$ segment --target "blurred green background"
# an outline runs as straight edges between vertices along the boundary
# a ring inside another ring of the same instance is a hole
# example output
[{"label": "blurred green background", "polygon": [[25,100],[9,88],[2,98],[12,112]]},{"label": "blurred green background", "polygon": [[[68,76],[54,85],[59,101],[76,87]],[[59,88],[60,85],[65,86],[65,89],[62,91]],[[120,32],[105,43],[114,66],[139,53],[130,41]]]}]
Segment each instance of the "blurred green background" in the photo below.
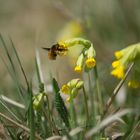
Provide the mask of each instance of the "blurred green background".
[{"label": "blurred green background", "polygon": [[[61,84],[68,81],[73,78],[80,76],[73,72],[74,63],[70,60],[75,59],[71,55],[59,58],[55,61],[50,61],[47,56],[47,52],[41,49],[41,47],[49,47],[53,44],[58,40],[59,36],[65,36],[65,31],[72,37],[77,37],[75,36],[83,37],[92,41],[96,50],[97,54],[98,67],[99,73],[103,87],[106,87],[104,92],[109,91],[114,87],[115,78],[110,75],[111,67],[111,63],[114,58],[113,54],[115,50],[118,50],[127,46],[127,45],[139,42],[140,38],[140,0],[75,0],[32,0],[0,0],[0,32],[7,37],[10,36],[15,44],[20,56],[27,75],[33,80],[34,74],[34,66],[35,50],[37,47],[41,57],[41,62],[44,73],[45,79],[47,79],[47,74],[50,72],[57,77]],[[6,69],[2,62],[0,60],[0,71],[1,87],[6,87],[9,83],[9,88],[5,90],[11,90],[12,86],[12,82]],[[76,27],[72,30],[68,29],[71,22],[76,22],[80,26],[80,30],[77,34],[75,31],[78,27]],[[0,51],[1,55],[2,53],[1,49]]]}]

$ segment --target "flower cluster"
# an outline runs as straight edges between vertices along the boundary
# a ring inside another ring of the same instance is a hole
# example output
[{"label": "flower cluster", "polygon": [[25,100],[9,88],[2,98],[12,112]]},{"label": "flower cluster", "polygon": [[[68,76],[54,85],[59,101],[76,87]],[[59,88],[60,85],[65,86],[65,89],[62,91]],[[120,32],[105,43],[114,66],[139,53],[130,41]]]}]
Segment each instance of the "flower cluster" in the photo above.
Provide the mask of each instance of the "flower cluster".
[{"label": "flower cluster", "polygon": [[79,56],[77,60],[77,62],[74,70],[77,72],[81,72],[83,67],[84,67],[84,64],[86,68],[89,69],[93,68],[96,64],[95,56],[96,54],[95,55],[95,51],[92,44],[89,48],[84,49],[80,55]]},{"label": "flower cluster", "polygon": [[[86,66],[86,69],[90,69],[89,70],[93,68],[96,64],[96,62],[95,58],[96,54],[92,43],[88,40],[87,40],[80,38],[72,38],[74,39],[70,39],[65,41],[58,42],[59,48],[59,52],[63,51],[62,52],[66,51],[64,52],[68,51],[68,48],[71,47],[78,45],[78,46],[82,46],[83,48],[80,55],[79,56],[77,60],[76,65],[74,70],[77,72],[81,72],[84,66]],[[61,53],[62,55],[65,53]]]},{"label": "flower cluster", "polygon": [[115,56],[117,60],[115,60],[112,64],[113,69],[111,73],[111,75],[112,75],[118,78],[119,79],[123,79],[125,74],[125,70],[126,70],[129,64],[133,63],[135,64],[133,69],[133,73],[131,77],[132,81],[131,79],[128,83],[129,88],[130,87],[136,88],[140,87],[140,76],[139,78],[140,72],[140,67],[139,69],[140,65],[140,43],[132,45],[131,45],[126,48],[119,51],[117,51],[115,52]]},{"label": "flower cluster", "polygon": [[68,82],[68,83],[63,85],[61,89],[61,92],[70,96],[67,98],[67,102],[68,100],[69,102],[74,99],[77,95],[79,90],[83,87],[83,83],[84,84],[82,80],[78,79],[74,79]]}]

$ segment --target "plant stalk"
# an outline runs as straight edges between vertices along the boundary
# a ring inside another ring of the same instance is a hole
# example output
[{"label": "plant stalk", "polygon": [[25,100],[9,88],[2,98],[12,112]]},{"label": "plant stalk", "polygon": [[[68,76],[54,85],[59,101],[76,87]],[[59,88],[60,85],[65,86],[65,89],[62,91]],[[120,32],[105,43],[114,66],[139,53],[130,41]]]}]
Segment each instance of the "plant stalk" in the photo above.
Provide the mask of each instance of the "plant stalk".
[{"label": "plant stalk", "polygon": [[89,118],[89,114],[88,105],[86,92],[84,87],[83,85],[83,90],[84,98],[85,106],[86,118],[86,126],[88,126]]},{"label": "plant stalk", "polygon": [[98,107],[99,110],[99,114],[102,115],[103,113],[103,101],[102,97],[101,92],[99,81],[99,78],[97,68],[97,64],[94,69],[95,77],[96,84],[97,92],[97,96],[99,103],[98,102],[99,108]]}]

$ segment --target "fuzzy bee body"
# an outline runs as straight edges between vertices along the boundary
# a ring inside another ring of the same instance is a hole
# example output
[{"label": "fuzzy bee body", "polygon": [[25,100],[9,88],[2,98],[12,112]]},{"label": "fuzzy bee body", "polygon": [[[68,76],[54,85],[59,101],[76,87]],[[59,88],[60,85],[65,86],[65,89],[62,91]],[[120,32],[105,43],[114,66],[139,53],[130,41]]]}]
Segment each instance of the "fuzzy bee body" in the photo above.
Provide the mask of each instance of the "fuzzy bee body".
[{"label": "fuzzy bee body", "polygon": [[54,60],[56,59],[57,55],[64,55],[67,50],[68,49],[61,48],[58,43],[54,45],[50,48],[42,48],[48,51],[48,55],[49,59]]}]

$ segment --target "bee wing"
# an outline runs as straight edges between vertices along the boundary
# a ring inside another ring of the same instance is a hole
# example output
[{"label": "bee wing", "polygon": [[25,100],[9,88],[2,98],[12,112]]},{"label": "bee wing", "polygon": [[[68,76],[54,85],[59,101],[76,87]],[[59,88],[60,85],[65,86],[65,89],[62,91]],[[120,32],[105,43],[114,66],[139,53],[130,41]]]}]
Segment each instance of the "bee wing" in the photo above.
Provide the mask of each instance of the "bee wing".
[{"label": "bee wing", "polygon": [[48,51],[50,51],[51,48],[43,48],[45,47],[41,48]]}]

